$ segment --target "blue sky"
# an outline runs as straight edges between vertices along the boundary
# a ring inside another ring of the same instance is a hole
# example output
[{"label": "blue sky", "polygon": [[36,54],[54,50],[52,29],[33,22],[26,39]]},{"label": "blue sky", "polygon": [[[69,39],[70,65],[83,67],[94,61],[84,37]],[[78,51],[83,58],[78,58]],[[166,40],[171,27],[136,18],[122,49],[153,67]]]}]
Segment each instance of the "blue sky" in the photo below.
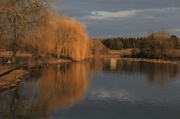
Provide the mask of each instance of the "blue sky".
[{"label": "blue sky", "polygon": [[172,34],[180,37],[180,0],[56,0],[61,6],[60,11],[69,15],[70,16],[74,17],[80,21],[84,22],[86,26],[87,31],[90,37],[102,38],[107,37],[140,37],[147,36],[147,32],[150,30],[155,31],[162,29],[169,31]]}]

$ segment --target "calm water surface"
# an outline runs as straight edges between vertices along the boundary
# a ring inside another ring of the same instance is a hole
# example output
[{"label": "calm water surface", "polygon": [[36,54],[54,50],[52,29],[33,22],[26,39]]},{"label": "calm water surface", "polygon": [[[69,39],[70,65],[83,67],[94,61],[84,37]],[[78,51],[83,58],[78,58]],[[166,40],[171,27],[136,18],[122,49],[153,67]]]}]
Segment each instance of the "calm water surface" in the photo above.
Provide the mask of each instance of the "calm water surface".
[{"label": "calm water surface", "polygon": [[30,76],[24,79],[20,86],[15,89],[15,90],[0,94],[0,119],[180,119],[180,65],[166,64],[155,64],[143,62],[135,62],[111,59],[105,60],[100,59],[96,60],[93,59],[89,61],[76,63],[56,65],[51,65],[43,67],[40,69],[36,69],[32,70]]}]

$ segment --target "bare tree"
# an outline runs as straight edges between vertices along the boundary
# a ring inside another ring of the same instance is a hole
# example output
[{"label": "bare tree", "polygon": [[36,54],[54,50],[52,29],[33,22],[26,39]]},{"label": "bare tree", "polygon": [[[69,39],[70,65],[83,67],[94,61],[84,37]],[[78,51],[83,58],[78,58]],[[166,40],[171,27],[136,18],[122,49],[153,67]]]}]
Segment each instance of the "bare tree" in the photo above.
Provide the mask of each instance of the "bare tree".
[{"label": "bare tree", "polygon": [[0,26],[1,42],[8,41],[6,44],[9,49],[7,49],[12,51],[12,55],[14,58],[15,60],[16,54],[21,48],[23,42],[22,42],[25,38],[29,37],[33,34],[34,34],[36,29],[40,22],[42,16],[48,11],[50,7],[49,6],[50,1],[48,0],[0,0]]},{"label": "bare tree", "polygon": [[162,29],[156,32],[154,32],[150,31],[148,34],[147,43],[146,41],[145,48],[142,49],[144,50],[142,50],[145,56],[152,58],[159,58],[164,59],[165,54],[168,49],[169,49],[169,44],[170,46],[169,42],[171,34],[168,32]]},{"label": "bare tree", "polygon": [[156,49],[156,55],[161,58],[163,58],[166,52],[169,47],[167,46],[169,46],[168,42],[170,38],[171,34],[168,32],[162,29],[154,33],[154,37],[156,41],[157,48]]}]

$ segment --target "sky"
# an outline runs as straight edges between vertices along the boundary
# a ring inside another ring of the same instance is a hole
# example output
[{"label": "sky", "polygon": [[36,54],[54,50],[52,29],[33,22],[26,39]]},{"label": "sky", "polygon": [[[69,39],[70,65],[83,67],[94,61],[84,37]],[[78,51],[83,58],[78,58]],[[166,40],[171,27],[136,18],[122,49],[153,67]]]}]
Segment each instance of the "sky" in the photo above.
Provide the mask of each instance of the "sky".
[{"label": "sky", "polygon": [[176,36],[180,37],[180,0],[56,0],[60,5],[60,9],[58,9],[60,14],[65,13],[72,17],[75,17],[79,21],[83,22],[86,26],[86,29],[90,37],[96,38],[119,37],[142,37],[147,36],[148,31],[156,31],[162,29],[167,31]]}]

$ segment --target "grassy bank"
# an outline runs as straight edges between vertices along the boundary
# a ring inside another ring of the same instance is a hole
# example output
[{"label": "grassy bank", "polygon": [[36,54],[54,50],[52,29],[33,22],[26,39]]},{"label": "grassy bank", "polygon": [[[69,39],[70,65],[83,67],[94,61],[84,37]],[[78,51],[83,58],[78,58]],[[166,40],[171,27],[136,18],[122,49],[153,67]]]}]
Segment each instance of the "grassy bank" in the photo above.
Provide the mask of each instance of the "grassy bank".
[{"label": "grassy bank", "polygon": [[[15,66],[10,67],[8,66],[2,66],[4,67],[3,69],[0,65],[1,69],[0,70],[1,74],[5,74],[1,76],[0,79],[0,92],[3,92],[16,87],[16,85],[17,87],[19,83],[23,76],[27,75],[29,72],[25,70],[20,69],[14,70],[13,70]],[[8,72],[7,74],[5,73]]]},{"label": "grassy bank", "polygon": [[41,58],[37,60],[31,59],[30,58],[24,61],[28,61],[27,62],[16,64],[10,64],[12,63],[7,64],[7,63],[3,65],[0,65],[0,92],[2,92],[7,91],[16,87],[20,84],[19,83],[24,76],[29,74],[29,72],[23,69],[23,67],[30,68],[35,68],[40,67],[47,64],[53,64],[68,63],[72,61],[70,60],[61,59],[49,58]]}]

